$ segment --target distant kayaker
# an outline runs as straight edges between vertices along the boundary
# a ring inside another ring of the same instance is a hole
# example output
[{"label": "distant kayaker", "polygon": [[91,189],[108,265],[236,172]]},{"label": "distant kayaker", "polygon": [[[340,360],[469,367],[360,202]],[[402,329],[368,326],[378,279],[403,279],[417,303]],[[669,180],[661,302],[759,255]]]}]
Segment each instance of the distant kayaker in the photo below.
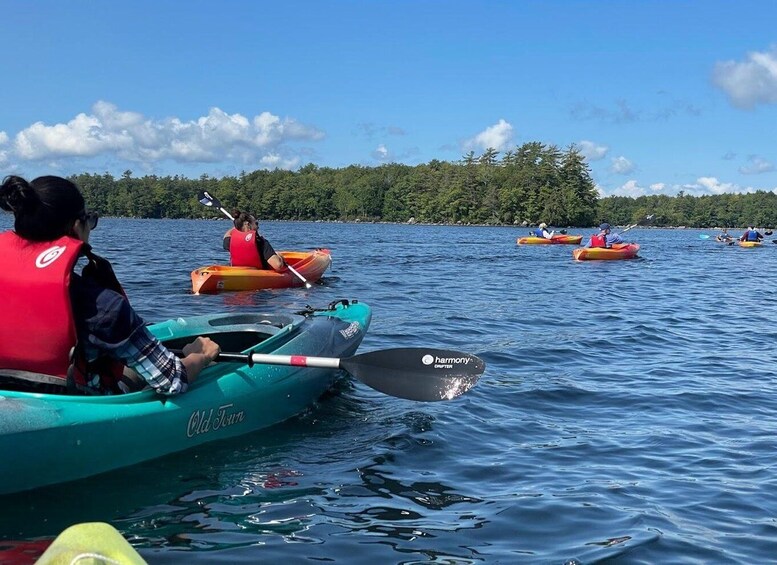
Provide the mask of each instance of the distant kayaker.
[{"label": "distant kayaker", "polygon": [[727,228],[722,228],[722,229],[721,233],[716,236],[716,240],[720,242],[728,242],[733,241],[733,237],[729,234]]},{"label": "distant kayaker", "polygon": [[541,222],[535,230],[529,233],[535,237],[547,239],[552,239],[553,235],[554,235],[555,231],[547,231],[547,223]]},{"label": "distant kayaker", "polygon": [[271,244],[262,236],[258,232],[258,222],[254,216],[239,210],[235,210],[232,215],[234,219],[234,227],[227,231],[223,238],[223,247],[230,252],[232,266],[252,267],[279,272],[284,272],[288,270],[284,259],[276,253]]},{"label": "distant kayaker", "polygon": [[758,242],[762,240],[764,236],[753,227],[749,226],[739,239],[741,241],[745,241]]},{"label": "distant kayaker", "polygon": [[[94,254],[88,242],[91,231],[98,225],[98,214],[86,210],[83,197],[75,184],[61,177],[43,176],[29,182],[18,176],[8,176],[0,186],[0,207],[15,214],[14,229],[0,233],[0,254],[5,262],[0,274],[0,285],[3,289],[3,309],[7,321],[0,326],[0,386],[69,394],[116,394],[140,389],[147,385],[164,395],[184,393],[203,368],[209,365],[220,352],[219,345],[206,337],[200,337],[183,348],[184,357],[180,359],[165,347],[147,330],[144,322],[131,306],[108,261]],[[80,275],[75,269],[84,264]]]},{"label": "distant kayaker", "polygon": [[620,235],[616,233],[611,233],[611,227],[609,223],[602,223],[599,227],[599,234],[592,235],[586,247],[611,248],[613,244],[620,244],[625,242]]}]

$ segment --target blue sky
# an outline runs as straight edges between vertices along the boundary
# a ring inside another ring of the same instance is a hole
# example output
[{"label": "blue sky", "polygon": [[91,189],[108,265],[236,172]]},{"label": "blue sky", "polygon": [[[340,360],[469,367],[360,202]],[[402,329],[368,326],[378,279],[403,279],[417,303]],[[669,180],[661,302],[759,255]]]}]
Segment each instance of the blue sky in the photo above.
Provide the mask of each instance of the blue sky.
[{"label": "blue sky", "polygon": [[143,175],[225,176],[262,168],[297,168],[308,163],[333,167],[401,162],[412,165],[436,159],[455,162],[472,149],[478,155],[488,146],[503,152],[531,140],[566,148],[575,143],[586,156],[602,195],[676,194],[680,190],[694,195],[777,189],[777,3],[766,1],[441,1],[204,1],[55,1],[3,0],[3,38],[0,53],[0,173],[29,176],[86,172]]}]

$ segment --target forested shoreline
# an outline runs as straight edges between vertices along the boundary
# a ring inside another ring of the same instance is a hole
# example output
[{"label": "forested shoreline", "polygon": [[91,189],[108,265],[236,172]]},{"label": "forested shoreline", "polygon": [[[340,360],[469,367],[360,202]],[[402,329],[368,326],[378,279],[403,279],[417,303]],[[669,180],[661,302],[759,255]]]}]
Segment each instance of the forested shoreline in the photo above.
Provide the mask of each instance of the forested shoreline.
[{"label": "forested shoreline", "polygon": [[220,212],[200,205],[197,196],[203,189],[218,197],[226,208],[247,209],[263,220],[370,221],[494,225],[535,225],[542,221],[553,226],[589,227],[605,221],[615,224],[630,224],[652,214],[654,226],[716,227],[777,226],[777,195],[766,190],[748,194],[726,194],[695,197],[681,192],[677,196],[599,197],[587,163],[575,145],[563,150],[533,141],[501,154],[491,148],[477,157],[472,151],[457,162],[432,161],[414,166],[393,163],[374,167],[354,165],[342,168],[319,167],[310,163],[298,170],[258,170],[237,176],[188,178],[176,175],[135,177],[128,170],[118,179],[111,175],[81,174],[69,177],[80,186],[89,207],[104,215],[146,218],[205,218],[218,216]]}]

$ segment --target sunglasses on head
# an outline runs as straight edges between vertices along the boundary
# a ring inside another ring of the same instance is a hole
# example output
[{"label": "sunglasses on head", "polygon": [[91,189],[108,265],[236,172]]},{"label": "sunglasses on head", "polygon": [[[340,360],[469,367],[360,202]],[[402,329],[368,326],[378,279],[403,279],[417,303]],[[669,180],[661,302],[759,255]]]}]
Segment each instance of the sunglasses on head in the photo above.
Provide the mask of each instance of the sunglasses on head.
[{"label": "sunglasses on head", "polygon": [[97,212],[86,212],[84,211],[79,217],[80,220],[92,230],[95,229],[98,223],[99,216]]}]

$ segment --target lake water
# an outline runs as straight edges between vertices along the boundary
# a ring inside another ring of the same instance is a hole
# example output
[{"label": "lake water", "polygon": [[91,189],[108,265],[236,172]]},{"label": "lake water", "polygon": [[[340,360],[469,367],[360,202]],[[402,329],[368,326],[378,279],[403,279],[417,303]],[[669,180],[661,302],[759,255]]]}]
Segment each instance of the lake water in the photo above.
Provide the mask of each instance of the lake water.
[{"label": "lake water", "polygon": [[[306,414],[271,429],[68,485],[2,498],[0,540],[52,537],[71,523],[96,520],[112,522],[150,563],[468,563],[771,563],[777,553],[777,378],[774,362],[776,244],[748,250],[700,239],[698,230],[635,229],[625,235],[642,245],[639,260],[574,263],[571,246],[517,246],[515,240],[527,230],[506,228],[267,222],[261,228],[277,249],[330,248],[334,267],[314,288],[201,296],[191,295],[189,274],[195,267],[227,261],[220,245],[227,221],[102,219],[92,239],[97,252],[111,259],[136,309],[148,321],[222,311],[273,311],[325,305],[338,298],[358,299],[374,307],[373,323],[359,351],[397,347],[430,346],[475,352],[488,366],[479,384],[461,399],[445,403],[423,404],[391,398],[347,379]],[[4,213],[0,228],[11,221]]]}]

